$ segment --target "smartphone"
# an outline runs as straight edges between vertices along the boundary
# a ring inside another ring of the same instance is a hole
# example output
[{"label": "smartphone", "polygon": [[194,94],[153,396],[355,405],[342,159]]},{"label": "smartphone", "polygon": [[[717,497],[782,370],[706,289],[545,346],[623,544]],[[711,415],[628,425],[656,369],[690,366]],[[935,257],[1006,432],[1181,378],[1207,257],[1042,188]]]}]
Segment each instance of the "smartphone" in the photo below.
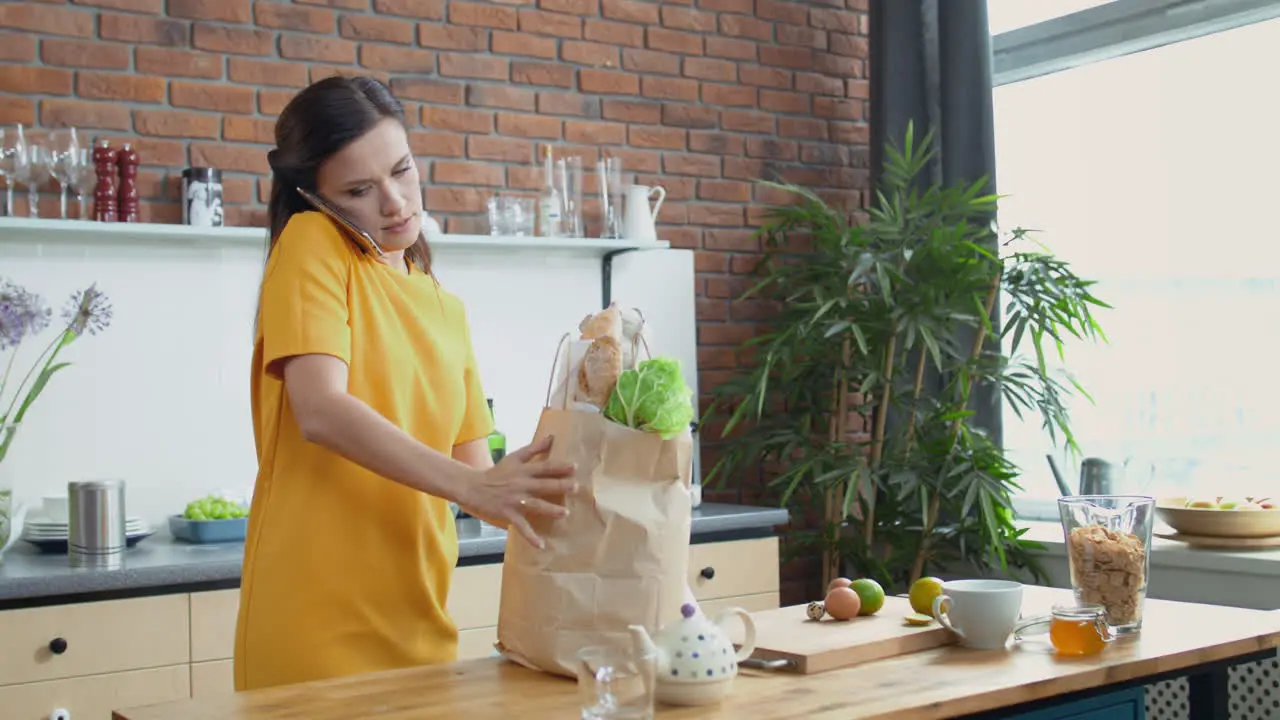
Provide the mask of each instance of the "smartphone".
[{"label": "smartphone", "polygon": [[298,187],[297,192],[315,208],[335,221],[353,243],[363,252],[380,256],[384,254],[377,242],[366,232],[355,225],[353,221],[318,195]]}]

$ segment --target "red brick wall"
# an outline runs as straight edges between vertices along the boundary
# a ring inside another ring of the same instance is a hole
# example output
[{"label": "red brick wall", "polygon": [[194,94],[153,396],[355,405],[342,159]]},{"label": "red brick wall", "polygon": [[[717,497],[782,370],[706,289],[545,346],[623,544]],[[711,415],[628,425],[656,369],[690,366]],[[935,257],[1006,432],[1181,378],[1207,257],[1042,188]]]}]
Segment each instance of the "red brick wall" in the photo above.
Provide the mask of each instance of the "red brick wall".
[{"label": "red brick wall", "polygon": [[[540,178],[536,154],[546,142],[583,156],[587,169],[606,147],[644,182],[661,183],[669,191],[660,216],[662,236],[677,246],[697,249],[699,350],[704,389],[735,369],[735,345],[750,335],[760,308],[729,300],[741,290],[759,244],[750,235],[768,194],[752,182],[769,174],[821,189],[842,203],[857,204],[867,185],[867,0],[667,0],[296,0],[22,0],[0,4],[0,123],[22,122],[48,128],[68,125],[135,142],[142,156],[143,219],[155,222],[178,222],[177,175],[189,164],[222,168],[229,224],[261,224],[267,191],[266,164],[274,117],[297,88],[331,73],[372,73],[387,80],[408,107],[413,145],[422,165],[426,206],[453,231],[484,231],[484,202],[497,188],[535,190]],[[57,216],[53,185],[41,199],[41,216]],[[755,493],[710,493],[712,498],[751,501]]]}]

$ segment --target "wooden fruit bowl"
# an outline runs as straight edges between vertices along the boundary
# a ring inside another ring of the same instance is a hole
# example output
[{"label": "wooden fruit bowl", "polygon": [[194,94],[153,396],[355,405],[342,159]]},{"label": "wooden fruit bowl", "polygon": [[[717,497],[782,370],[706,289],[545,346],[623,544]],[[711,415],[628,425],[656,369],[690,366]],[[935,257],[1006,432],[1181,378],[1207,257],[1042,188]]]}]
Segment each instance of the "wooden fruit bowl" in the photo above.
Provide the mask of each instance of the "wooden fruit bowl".
[{"label": "wooden fruit bowl", "polygon": [[1170,497],[1158,499],[1156,507],[1157,516],[1165,523],[1181,534],[1202,537],[1259,538],[1280,536],[1280,509],[1247,510],[1186,507],[1187,497]]}]

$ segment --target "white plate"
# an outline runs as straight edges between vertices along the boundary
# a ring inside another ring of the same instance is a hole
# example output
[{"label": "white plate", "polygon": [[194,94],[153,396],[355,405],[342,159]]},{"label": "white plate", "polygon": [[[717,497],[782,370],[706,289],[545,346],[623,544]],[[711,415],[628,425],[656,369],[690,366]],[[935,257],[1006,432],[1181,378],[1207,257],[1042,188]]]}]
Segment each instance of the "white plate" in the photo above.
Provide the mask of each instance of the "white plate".
[{"label": "white plate", "polygon": [[[57,530],[66,531],[70,526],[65,523],[60,524],[56,523],[24,522],[24,526],[47,530]],[[141,526],[146,523],[140,518],[131,518],[126,521],[126,527]]]},{"label": "white plate", "polygon": [[[35,539],[65,539],[70,535],[66,529],[57,530],[37,528],[24,527],[23,536]],[[127,536],[148,532],[150,528],[144,524],[139,523],[137,524],[127,524],[125,530]]]}]

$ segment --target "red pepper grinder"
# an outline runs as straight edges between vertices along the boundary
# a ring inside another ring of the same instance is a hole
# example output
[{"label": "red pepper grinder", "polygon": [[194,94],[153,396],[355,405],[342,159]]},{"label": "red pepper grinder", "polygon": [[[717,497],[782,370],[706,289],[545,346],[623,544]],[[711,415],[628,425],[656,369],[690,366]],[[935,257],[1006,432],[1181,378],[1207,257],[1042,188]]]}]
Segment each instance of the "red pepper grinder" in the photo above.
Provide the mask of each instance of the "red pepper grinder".
[{"label": "red pepper grinder", "polygon": [[115,222],[117,217],[117,151],[111,147],[108,140],[99,140],[93,151],[93,159],[97,180],[94,193],[94,220],[104,222]]},{"label": "red pepper grinder", "polygon": [[118,215],[117,220],[121,222],[139,222],[139,195],[137,185],[137,177],[139,161],[139,156],[137,152],[129,143],[125,143],[119,153],[117,159],[119,170],[120,182],[118,192]]}]

